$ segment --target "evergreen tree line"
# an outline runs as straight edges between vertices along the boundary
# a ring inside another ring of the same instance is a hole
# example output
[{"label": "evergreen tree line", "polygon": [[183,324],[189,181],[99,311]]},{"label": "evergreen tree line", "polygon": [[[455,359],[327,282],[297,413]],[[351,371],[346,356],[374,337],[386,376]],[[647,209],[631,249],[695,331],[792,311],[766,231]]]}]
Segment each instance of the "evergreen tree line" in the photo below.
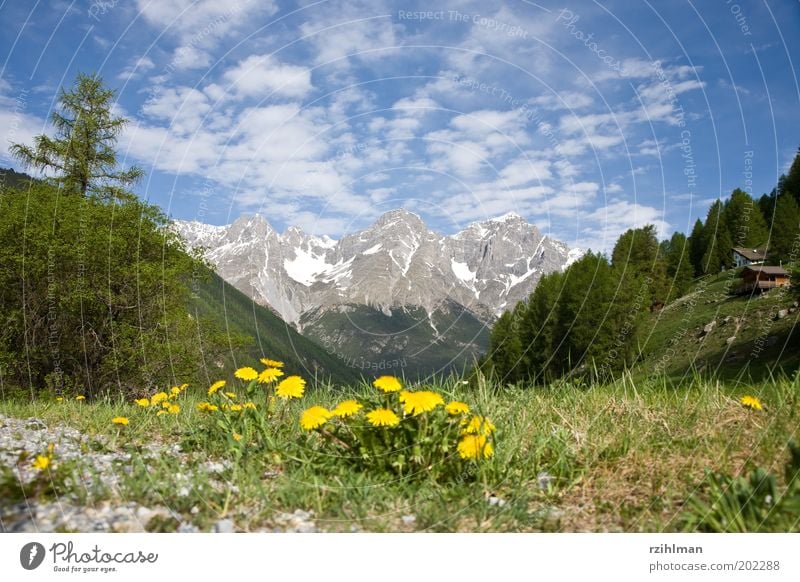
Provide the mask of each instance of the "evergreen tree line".
[{"label": "evergreen tree line", "polygon": [[654,225],[628,230],[619,237],[610,256],[590,252],[564,270],[543,276],[529,298],[501,316],[492,329],[488,351],[480,365],[481,370],[506,382],[546,382],[577,370],[602,378],[633,363],[636,357],[638,327],[647,312],[658,309],[686,293],[696,278],[715,274],[734,266],[732,247],[767,248],[768,264],[796,263],[800,230],[800,149],[788,174],[781,177],[777,187],[757,201],[744,191],[736,188],[727,200],[713,202],[704,221],[697,219],[689,236],[677,231],[668,239],[659,242]]}]

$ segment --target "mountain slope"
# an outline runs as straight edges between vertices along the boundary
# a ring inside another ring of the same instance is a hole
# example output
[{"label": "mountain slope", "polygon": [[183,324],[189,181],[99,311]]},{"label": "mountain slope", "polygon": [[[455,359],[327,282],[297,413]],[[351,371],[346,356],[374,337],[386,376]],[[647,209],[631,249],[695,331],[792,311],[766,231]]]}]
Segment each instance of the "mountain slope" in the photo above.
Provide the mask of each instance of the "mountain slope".
[{"label": "mountain slope", "polygon": [[[346,365],[342,360],[299,333],[264,306],[259,305],[219,277],[216,273],[211,273],[210,279],[199,283],[192,301],[191,310],[195,317],[211,320],[220,329],[234,338],[245,336],[245,345],[235,350],[235,365],[254,365],[260,357],[266,357],[285,361],[287,371],[300,374],[308,378],[331,379],[336,382],[347,383],[357,381],[360,377],[358,371]],[[226,359],[234,361],[233,350]],[[206,362],[206,366],[212,366],[219,363]]]}]

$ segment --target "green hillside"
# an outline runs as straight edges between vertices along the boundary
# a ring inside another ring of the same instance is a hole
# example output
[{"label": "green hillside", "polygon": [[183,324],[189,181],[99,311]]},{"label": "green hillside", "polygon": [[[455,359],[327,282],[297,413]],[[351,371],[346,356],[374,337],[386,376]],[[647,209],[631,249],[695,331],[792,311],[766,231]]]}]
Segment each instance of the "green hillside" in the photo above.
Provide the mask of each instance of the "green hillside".
[{"label": "green hillside", "polygon": [[307,314],[302,319],[303,333],[339,356],[369,377],[388,373],[413,379],[434,375],[443,375],[453,372],[460,373],[471,368],[477,358],[485,351],[488,341],[488,328],[473,313],[459,305],[453,303],[442,305],[430,315],[422,308],[396,308],[387,313],[379,309],[361,305],[348,305]]},{"label": "green hillside", "polygon": [[[210,320],[215,326],[229,334],[232,344],[224,364],[241,365],[253,365],[261,356],[285,361],[287,371],[301,373],[308,378],[316,377],[321,381],[329,379],[341,383],[357,381],[360,377],[360,371],[347,366],[345,362],[302,335],[267,308],[258,304],[224,281],[215,273],[211,273],[208,279],[200,283],[192,300],[192,311],[196,317]],[[244,346],[234,345],[242,335],[247,337]],[[219,362],[205,362],[206,367],[219,366]]]},{"label": "green hillside", "polygon": [[[642,327],[639,342],[643,360],[636,368],[637,375],[663,373],[678,381],[696,371],[726,379],[756,381],[764,379],[772,373],[790,373],[800,368],[800,331],[797,326],[800,313],[797,308],[796,297],[788,288],[774,289],[762,295],[748,296],[733,296],[726,291],[739,285],[739,270],[731,270],[701,279],[683,297],[669,304],[661,311],[649,314]],[[713,322],[711,329],[707,334],[702,329]]]}]

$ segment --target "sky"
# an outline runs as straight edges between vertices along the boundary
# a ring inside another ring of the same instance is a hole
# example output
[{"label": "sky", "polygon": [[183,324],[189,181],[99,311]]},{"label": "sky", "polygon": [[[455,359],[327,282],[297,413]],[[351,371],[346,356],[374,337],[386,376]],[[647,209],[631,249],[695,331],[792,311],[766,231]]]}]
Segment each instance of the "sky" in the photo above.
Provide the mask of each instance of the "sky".
[{"label": "sky", "polygon": [[0,0],[0,167],[23,168],[7,154],[9,143],[29,143],[34,135],[47,132],[60,87],[69,86],[79,72],[97,72],[117,93],[116,111],[130,120],[118,143],[122,164],[141,166],[147,174],[134,191],[177,219],[227,225],[242,214],[262,213],[279,232],[290,226],[337,238],[371,224],[382,213],[401,206],[422,216],[431,228],[449,235],[472,222],[514,212],[571,246],[607,251],[625,229],[654,223],[663,239],[675,231],[687,232],[713,201],[740,187],[757,197],[773,188],[800,146],[800,1],[707,1],[460,1],[434,2],[233,0]]}]

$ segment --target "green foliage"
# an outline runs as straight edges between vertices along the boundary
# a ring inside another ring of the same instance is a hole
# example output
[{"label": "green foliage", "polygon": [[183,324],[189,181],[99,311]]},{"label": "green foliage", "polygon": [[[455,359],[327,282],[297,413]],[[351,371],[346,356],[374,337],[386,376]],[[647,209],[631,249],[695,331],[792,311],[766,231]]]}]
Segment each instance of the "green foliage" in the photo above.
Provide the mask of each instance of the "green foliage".
[{"label": "green foliage", "polygon": [[91,193],[116,196],[128,194],[121,188],[134,184],[144,174],[140,168],[132,167],[125,170],[119,170],[115,145],[119,135],[127,123],[127,119],[112,115],[115,91],[104,87],[101,76],[78,74],[71,91],[62,88],[59,98],[59,108],[51,114],[51,121],[56,131],[55,137],[41,135],[34,137],[34,147],[14,143],[10,149],[11,154],[26,166],[45,171],[54,171],[57,175],[56,181],[67,192]]},{"label": "green foliage", "polygon": [[717,200],[710,206],[703,230],[702,239],[704,248],[704,252],[701,264],[702,274],[715,274],[732,265],[732,255],[731,250],[733,245],[729,230],[724,213],[724,207],[721,201]]},{"label": "green foliage", "polygon": [[666,302],[670,302],[682,296],[688,289],[691,285],[693,279],[694,271],[690,256],[691,251],[690,242],[683,233],[675,232],[670,239],[664,246],[663,252],[666,260],[666,273],[668,280],[669,290]]},{"label": "green foliage", "polygon": [[731,532],[741,533],[750,532],[797,532],[800,522],[800,448],[790,441],[789,446],[790,458],[785,467],[786,487],[781,491],[776,475],[759,467],[753,470],[746,476],[734,477],[725,474],[708,471],[701,487],[703,492],[690,498],[688,502],[689,510],[684,517],[685,530],[722,533]]},{"label": "green foliage", "polygon": [[777,264],[799,260],[798,253],[800,251],[800,208],[792,195],[784,193],[777,197],[769,247],[769,262]]},{"label": "green foliage", "polygon": [[693,273],[695,277],[699,276],[703,274],[702,262],[705,251],[705,241],[703,237],[703,224],[701,220],[697,218],[689,238],[689,256],[691,264],[693,268]]},{"label": "green foliage", "polygon": [[624,273],[632,279],[649,279],[648,289],[650,296],[650,304],[666,302],[669,289],[667,278],[667,267],[663,255],[660,251],[655,226],[650,224],[644,227],[628,230],[620,236],[612,252],[612,264],[618,273]]},{"label": "green foliage", "polygon": [[[26,191],[4,190],[0,193],[0,311],[4,315],[0,335],[0,365],[7,380],[36,390],[47,388],[60,392],[93,395],[109,390],[135,393],[168,383],[176,376],[194,379],[200,352],[197,340],[208,336],[206,324],[191,320],[187,311],[189,278],[202,264],[187,253],[181,241],[167,229],[167,219],[157,208],[135,200],[115,204],[95,197],[64,196],[60,188],[40,183]],[[205,340],[206,355],[218,352],[221,347]]]},{"label": "green foliage", "polygon": [[725,202],[723,214],[733,246],[738,247],[756,248],[765,244],[769,236],[769,230],[763,215],[753,199],[745,192],[737,188],[732,193],[729,199]]}]

